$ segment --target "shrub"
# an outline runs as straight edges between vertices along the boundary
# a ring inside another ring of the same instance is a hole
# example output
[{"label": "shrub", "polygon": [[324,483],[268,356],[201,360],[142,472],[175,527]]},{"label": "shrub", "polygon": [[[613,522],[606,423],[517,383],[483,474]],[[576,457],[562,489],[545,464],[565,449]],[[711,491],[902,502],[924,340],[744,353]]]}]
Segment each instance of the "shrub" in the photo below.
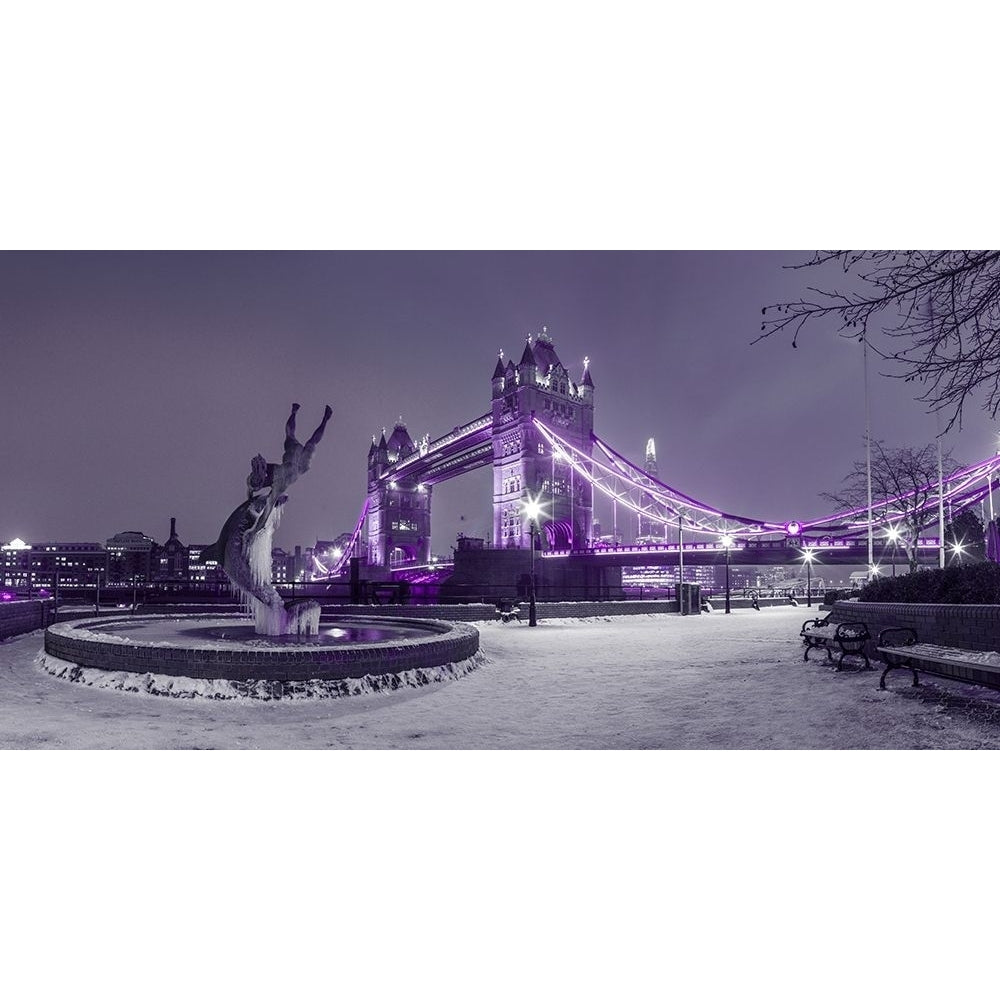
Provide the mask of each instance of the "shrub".
[{"label": "shrub", "polygon": [[823,605],[832,605],[838,600],[845,600],[849,598],[857,596],[858,591],[845,588],[829,589],[824,592],[823,601]]},{"label": "shrub", "polygon": [[896,577],[878,577],[860,589],[859,600],[868,602],[964,604],[1000,604],[1000,565],[988,561],[968,566],[958,566],[941,569],[919,571]]}]

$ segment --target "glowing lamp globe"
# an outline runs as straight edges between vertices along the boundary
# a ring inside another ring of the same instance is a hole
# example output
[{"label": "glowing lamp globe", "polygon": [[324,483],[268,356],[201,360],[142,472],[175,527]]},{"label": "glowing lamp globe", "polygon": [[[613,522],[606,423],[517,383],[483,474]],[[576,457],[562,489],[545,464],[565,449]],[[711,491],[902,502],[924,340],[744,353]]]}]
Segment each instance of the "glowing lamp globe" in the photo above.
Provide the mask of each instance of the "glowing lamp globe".
[{"label": "glowing lamp globe", "polygon": [[542,505],[537,498],[531,498],[530,495],[528,499],[522,502],[523,514],[530,520],[537,521],[542,511]]}]

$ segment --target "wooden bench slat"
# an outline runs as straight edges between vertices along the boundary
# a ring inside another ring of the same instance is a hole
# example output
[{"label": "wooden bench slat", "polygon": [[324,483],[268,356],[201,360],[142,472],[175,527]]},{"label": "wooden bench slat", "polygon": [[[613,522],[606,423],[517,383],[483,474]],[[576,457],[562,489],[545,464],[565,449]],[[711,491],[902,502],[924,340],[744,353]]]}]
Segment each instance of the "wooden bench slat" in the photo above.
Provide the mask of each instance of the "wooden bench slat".
[{"label": "wooden bench slat", "polygon": [[[919,671],[966,683],[1000,689],[1000,661],[1000,652],[993,650],[978,651],[919,641],[918,632],[909,625],[882,629],[875,647],[886,665],[879,682],[880,689],[886,689],[886,677],[894,669],[908,669],[913,673],[913,686],[919,685]],[[903,637],[891,641],[890,636]]]},{"label": "wooden bench slat", "polygon": [[[876,647],[879,652],[904,656],[919,660],[947,665],[980,670],[987,673],[995,673],[1000,674],[1000,664],[996,664],[985,661],[971,659],[962,655],[963,650],[946,647],[939,647],[928,644],[915,644],[910,646]],[[955,654],[950,656],[946,653]]]}]

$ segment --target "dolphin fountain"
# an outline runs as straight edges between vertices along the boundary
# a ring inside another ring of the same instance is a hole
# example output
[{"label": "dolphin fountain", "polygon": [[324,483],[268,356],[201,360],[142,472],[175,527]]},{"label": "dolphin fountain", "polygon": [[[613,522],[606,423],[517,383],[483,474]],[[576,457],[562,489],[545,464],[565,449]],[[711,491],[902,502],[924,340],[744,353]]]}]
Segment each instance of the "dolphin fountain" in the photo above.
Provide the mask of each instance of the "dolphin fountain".
[{"label": "dolphin fountain", "polygon": [[315,636],[319,629],[320,605],[312,600],[284,601],[273,585],[271,578],[271,560],[272,540],[289,487],[309,468],[313,452],[321,439],[332,413],[331,406],[326,406],[322,421],[304,445],[296,439],[296,416],[300,406],[296,402],[286,423],[283,455],[280,463],[268,463],[260,453],[251,460],[251,472],[247,479],[247,499],[234,510],[227,519],[216,542],[202,552],[202,561],[215,560],[254,613],[256,634],[273,636],[282,635]]}]

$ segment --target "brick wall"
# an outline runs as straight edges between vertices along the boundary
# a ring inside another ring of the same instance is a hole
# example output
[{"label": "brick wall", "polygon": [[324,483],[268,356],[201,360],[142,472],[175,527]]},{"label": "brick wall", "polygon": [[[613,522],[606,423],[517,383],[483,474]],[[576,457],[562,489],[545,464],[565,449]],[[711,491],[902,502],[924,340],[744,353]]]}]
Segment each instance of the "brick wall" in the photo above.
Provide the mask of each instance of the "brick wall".
[{"label": "brick wall", "polygon": [[[323,620],[335,615],[400,616],[470,622],[496,619],[496,605],[492,603],[415,605],[385,605],[379,606],[353,605],[324,608]],[[596,617],[677,613],[677,600],[644,600],[577,602],[536,602],[536,619]],[[789,602],[784,598],[760,598],[761,607],[786,606]],[[710,597],[715,614],[724,610],[724,595],[716,594]],[[747,609],[751,607],[750,599],[732,597],[731,608]],[[522,620],[527,620],[528,600],[520,600]],[[803,610],[809,612],[804,599],[799,599]]]},{"label": "brick wall", "polygon": [[23,600],[0,603],[0,640],[46,627],[55,619],[54,602],[50,600]]},{"label": "brick wall", "polygon": [[869,656],[877,656],[874,651],[880,630],[891,627],[910,627],[916,630],[919,641],[976,650],[1000,650],[1000,605],[954,605],[932,604],[871,603],[837,601],[831,613],[831,622],[864,621],[873,637],[868,649]]},{"label": "brick wall", "polygon": [[[371,617],[391,617],[426,618],[470,622],[492,620],[496,619],[496,606],[493,602],[472,604],[420,605],[346,606],[324,609],[323,620],[340,615],[361,615]],[[677,600],[656,600],[650,601],[550,602],[536,602],[536,618],[541,619],[661,613],[677,613]],[[526,621],[528,613],[528,601],[520,601],[522,619]]]}]

